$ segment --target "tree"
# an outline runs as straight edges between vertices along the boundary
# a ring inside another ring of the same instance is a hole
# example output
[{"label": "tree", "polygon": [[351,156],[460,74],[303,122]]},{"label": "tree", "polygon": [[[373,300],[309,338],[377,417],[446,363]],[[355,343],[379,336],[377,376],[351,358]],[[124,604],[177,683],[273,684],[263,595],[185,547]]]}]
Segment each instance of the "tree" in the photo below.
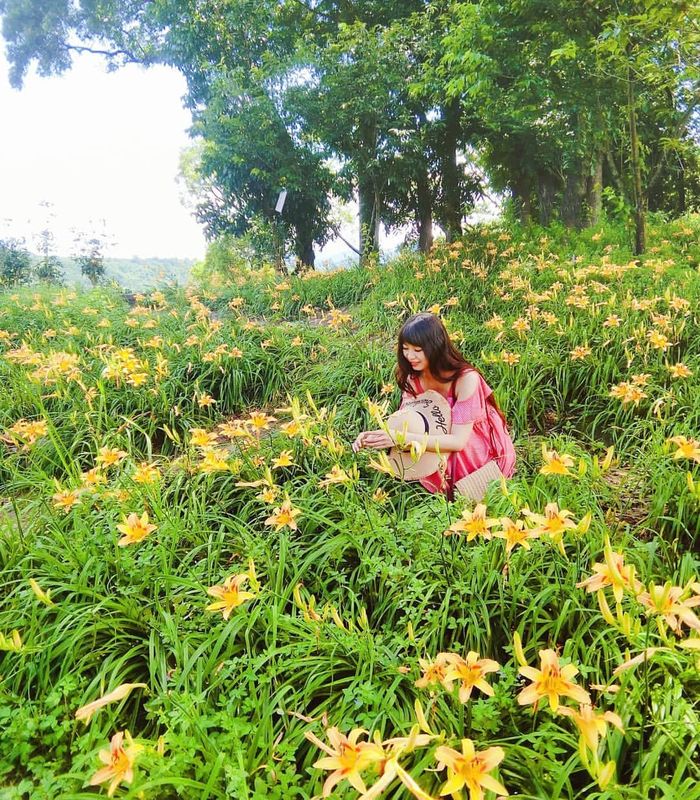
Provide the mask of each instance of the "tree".
[{"label": "tree", "polygon": [[105,244],[105,235],[93,234],[79,234],[74,241],[76,251],[73,257],[82,274],[89,280],[93,287],[103,282],[105,277],[104,248]]},{"label": "tree", "polygon": [[63,270],[61,261],[54,252],[55,238],[50,226],[55,218],[50,202],[44,201],[39,204],[46,209],[47,214],[44,228],[36,235],[35,240],[40,258],[34,267],[34,274],[40,281],[57,284],[63,283]]},{"label": "tree", "polygon": [[9,238],[0,241],[0,285],[7,287],[13,287],[28,283],[31,278],[31,255],[24,245],[23,240]]},{"label": "tree", "polygon": [[[697,1],[659,4],[650,0],[629,0],[614,5],[595,43],[595,50],[605,68],[616,75],[617,81],[625,89],[628,142],[628,164],[630,176],[627,193],[631,194],[634,210],[634,247],[636,255],[644,252],[646,244],[645,214],[650,191],[660,178],[669,155],[684,148],[684,140],[700,103],[700,68],[697,56],[700,43],[700,5]],[[645,162],[644,147],[640,135],[640,117],[653,117],[653,138],[661,148],[655,167]],[[619,187],[624,191],[625,185],[619,178],[619,170],[614,168]]]}]

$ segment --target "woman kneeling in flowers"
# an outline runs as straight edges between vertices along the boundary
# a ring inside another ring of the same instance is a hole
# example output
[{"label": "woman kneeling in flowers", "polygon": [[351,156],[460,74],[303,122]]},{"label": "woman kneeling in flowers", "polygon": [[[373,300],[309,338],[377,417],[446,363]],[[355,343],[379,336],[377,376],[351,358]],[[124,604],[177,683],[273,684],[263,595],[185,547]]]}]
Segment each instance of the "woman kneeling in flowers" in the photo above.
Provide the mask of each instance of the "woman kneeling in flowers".
[{"label": "woman kneeling in flowers", "polygon": [[477,369],[470,364],[454,346],[441,320],[431,313],[419,313],[407,319],[398,335],[396,379],[403,395],[399,412],[427,393],[436,393],[451,408],[451,428],[438,426],[438,432],[428,432],[428,422],[423,433],[402,431],[403,418],[398,413],[390,419],[386,430],[362,431],[353,444],[353,450],[393,448],[401,438],[407,444],[416,443],[424,447],[426,453],[448,454],[445,464],[429,474],[421,474],[420,466],[413,471],[413,477],[431,492],[445,492],[451,499],[455,492],[481,499],[476,495],[484,492],[478,487],[498,476],[511,477],[515,468],[515,451],[502,413],[496,403],[493,392]]}]

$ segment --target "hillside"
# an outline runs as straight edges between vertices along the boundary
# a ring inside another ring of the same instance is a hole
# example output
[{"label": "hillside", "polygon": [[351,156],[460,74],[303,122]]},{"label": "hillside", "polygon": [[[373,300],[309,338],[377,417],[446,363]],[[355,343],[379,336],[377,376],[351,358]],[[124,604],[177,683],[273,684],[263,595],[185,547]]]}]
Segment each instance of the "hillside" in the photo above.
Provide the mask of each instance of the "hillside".
[{"label": "hillside", "polygon": [[[114,290],[0,293],[0,475],[4,505],[0,518],[0,681],[0,786],[10,798],[84,800],[111,789],[121,797],[199,800],[335,797],[359,798],[518,797],[545,800],[698,800],[700,736],[698,531],[700,526],[700,215],[650,224],[648,254],[633,258],[626,228],[607,224],[578,233],[561,227],[481,226],[454,244],[439,243],[427,257],[404,251],[384,266],[282,277],[269,270],[239,273],[224,291],[166,288],[129,307]],[[388,476],[380,451],[350,449],[359,431],[378,428],[400,401],[394,378],[397,329],[421,309],[440,316],[458,347],[492,386],[515,439],[517,475],[491,485],[482,504],[447,499]]]},{"label": "hillside", "polygon": [[[119,259],[109,258],[105,259],[105,272],[107,280],[114,280],[126,289],[133,291],[141,291],[168,283],[176,283],[184,286],[188,281],[191,269],[195,262],[193,259],[171,258],[144,258],[134,257],[129,259]],[[63,257],[61,261],[65,276],[65,283],[70,286],[74,285],[89,288],[89,281],[83,276],[72,258]]]}]

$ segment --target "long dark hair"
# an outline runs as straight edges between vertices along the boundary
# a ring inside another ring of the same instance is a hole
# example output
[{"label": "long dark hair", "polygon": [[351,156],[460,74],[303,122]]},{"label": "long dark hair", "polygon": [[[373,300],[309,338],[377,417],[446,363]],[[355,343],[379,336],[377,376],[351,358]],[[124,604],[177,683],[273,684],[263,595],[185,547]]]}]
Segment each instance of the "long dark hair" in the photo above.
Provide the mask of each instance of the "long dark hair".
[{"label": "long dark hair", "polygon": [[[428,312],[422,312],[412,316],[404,322],[398,336],[396,378],[401,391],[416,396],[416,390],[407,379],[416,374],[403,354],[403,344],[407,343],[422,349],[427,358],[431,374],[439,381],[444,382],[454,381],[463,371],[470,369],[482,374],[455,348],[443,323],[440,318]],[[485,401],[497,411],[505,424],[505,417],[492,392]]]},{"label": "long dark hair", "polygon": [[431,374],[439,381],[446,382],[454,380],[466,369],[475,369],[453,345],[442,321],[436,315],[426,312],[414,315],[404,322],[398,336],[396,378],[401,391],[415,395],[415,390],[408,381],[409,376],[415,376],[416,374],[403,354],[403,344],[408,343],[422,349],[428,361]]}]

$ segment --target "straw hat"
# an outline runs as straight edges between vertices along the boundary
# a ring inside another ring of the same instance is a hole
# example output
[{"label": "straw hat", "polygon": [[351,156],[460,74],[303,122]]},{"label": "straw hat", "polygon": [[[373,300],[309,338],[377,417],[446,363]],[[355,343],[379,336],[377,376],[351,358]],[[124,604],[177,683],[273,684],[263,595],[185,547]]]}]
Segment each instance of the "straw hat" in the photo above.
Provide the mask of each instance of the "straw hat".
[{"label": "straw hat", "polygon": [[[413,398],[405,401],[402,408],[390,416],[387,421],[388,427],[397,431],[430,436],[450,433],[451,423],[451,408],[444,396],[433,390],[429,390]],[[444,463],[447,456],[425,451],[417,461],[413,460],[411,451],[395,447],[390,450],[388,457],[397,477],[411,482],[435,473]]]}]

